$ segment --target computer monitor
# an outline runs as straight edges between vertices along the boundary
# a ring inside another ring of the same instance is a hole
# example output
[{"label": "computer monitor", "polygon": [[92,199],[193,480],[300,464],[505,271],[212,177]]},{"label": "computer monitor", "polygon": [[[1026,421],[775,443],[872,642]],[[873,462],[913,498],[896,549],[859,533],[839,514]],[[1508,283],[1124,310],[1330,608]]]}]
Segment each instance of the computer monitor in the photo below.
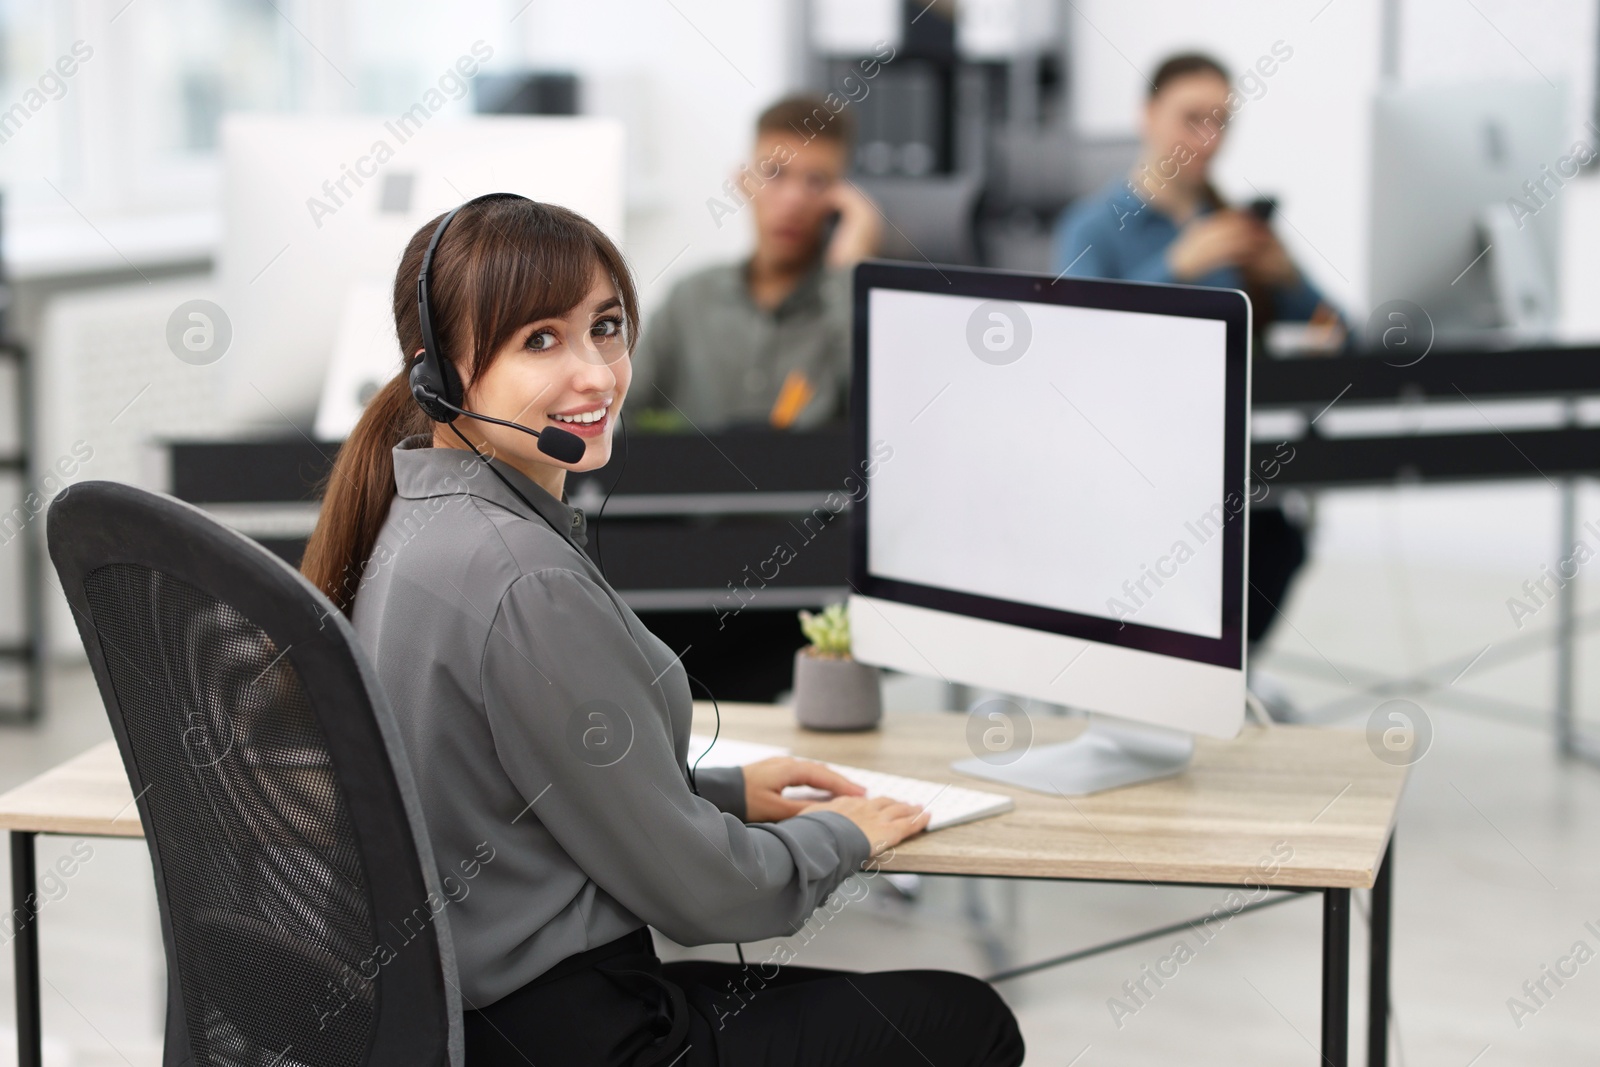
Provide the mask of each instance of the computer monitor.
[{"label": "computer monitor", "polygon": [[[223,124],[224,232],[218,267],[221,303],[232,322],[232,347],[225,357],[225,406],[231,419],[242,426],[311,432],[320,401],[335,415],[322,426],[348,429],[349,413],[376,373],[384,380],[399,368],[399,354],[366,326],[390,318],[391,285],[405,243],[425,221],[466,199],[491,191],[510,191],[577,210],[621,244],[624,212],[622,124],[607,118],[418,116],[420,107],[396,119],[368,116],[229,115]],[[335,377],[355,392],[352,397],[324,397],[324,384],[336,357],[346,364]],[[340,336],[350,342],[337,351]]]},{"label": "computer monitor", "polygon": [[1424,309],[1436,334],[1453,340],[1488,342],[1503,334],[1520,337],[1549,335],[1558,321],[1556,269],[1564,186],[1578,174],[1570,152],[1574,139],[1592,145],[1592,134],[1563,138],[1566,97],[1560,88],[1537,81],[1522,83],[1403,87],[1380,90],[1374,98],[1372,123],[1369,299],[1374,311],[1394,301],[1408,301]]},{"label": "computer monitor", "polygon": [[1090,792],[1178,772],[1190,758],[1193,734],[1232,738],[1242,725],[1245,704],[1245,623],[1250,305],[1244,293],[1228,290],[872,262],[855,269],[852,401],[854,449],[866,490],[855,497],[849,611],[854,656],[862,662],[1089,710],[1091,729],[1077,742],[980,752],[954,766],[964,773],[1047,792]]}]

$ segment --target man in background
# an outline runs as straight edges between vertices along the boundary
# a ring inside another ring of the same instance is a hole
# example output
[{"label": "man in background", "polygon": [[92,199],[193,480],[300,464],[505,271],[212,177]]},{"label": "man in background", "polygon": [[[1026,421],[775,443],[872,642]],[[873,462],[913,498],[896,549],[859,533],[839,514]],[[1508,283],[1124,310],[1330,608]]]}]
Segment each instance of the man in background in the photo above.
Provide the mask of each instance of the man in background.
[{"label": "man in background", "polygon": [[[792,96],[769,106],[757,120],[752,157],[709,205],[720,225],[750,217],[756,242],[748,259],[707,267],[678,281],[659,308],[647,317],[634,354],[628,425],[646,430],[697,429],[705,434],[740,426],[782,431],[810,429],[846,415],[850,356],[850,267],[876,251],[881,223],[876,207],[846,179],[853,137],[853,117],[846,106],[833,111],[821,96]],[[759,601],[729,618],[712,609],[649,612],[644,619],[654,634],[682,654],[686,668],[722,699],[767,701],[791,685],[794,652],[803,642],[795,611],[771,606]]]},{"label": "man in background", "polygon": [[688,422],[706,432],[742,424],[805,430],[845,414],[849,371],[850,267],[876,251],[882,230],[876,207],[846,178],[853,139],[853,119],[847,107],[831,111],[822,97],[801,95],[779,100],[759,115],[752,158],[733,181],[746,202],[730,199],[727,211],[751,214],[757,239],[750,258],[703,269],[675,283],[664,304],[647,319],[633,362],[632,407],[659,411],[643,420],[646,426]]}]

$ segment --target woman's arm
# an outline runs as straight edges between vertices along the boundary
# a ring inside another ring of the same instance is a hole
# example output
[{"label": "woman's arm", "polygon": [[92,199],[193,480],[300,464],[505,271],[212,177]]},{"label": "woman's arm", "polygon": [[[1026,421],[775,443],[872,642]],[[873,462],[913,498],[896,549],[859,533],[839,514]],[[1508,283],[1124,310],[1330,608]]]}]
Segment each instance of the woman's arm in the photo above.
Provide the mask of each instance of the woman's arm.
[{"label": "woman's arm", "polygon": [[582,870],[630,911],[681,944],[754,940],[785,934],[797,926],[871,854],[867,838],[850,819],[836,812],[812,812],[777,823],[750,825],[691,791],[669,735],[669,700],[687,700],[687,692],[671,691],[635,644],[620,613],[597,583],[572,569],[545,569],[520,577],[502,596],[485,650],[480,677],[485,708],[502,766],[528,802],[527,817],[537,818]]},{"label": "woman's arm", "polygon": [[744,771],[739,767],[707,767],[694,771],[694,785],[699,795],[715,804],[718,809],[743,821],[747,818],[746,791]]},{"label": "woman's arm", "polygon": [[866,790],[818,761],[778,755],[740,767],[722,767],[693,770],[692,786],[699,795],[715,804],[719,809],[746,822],[771,822],[789,818],[814,805],[814,801],[789,799],[782,793],[789,786],[807,786],[839,796],[865,796]]}]

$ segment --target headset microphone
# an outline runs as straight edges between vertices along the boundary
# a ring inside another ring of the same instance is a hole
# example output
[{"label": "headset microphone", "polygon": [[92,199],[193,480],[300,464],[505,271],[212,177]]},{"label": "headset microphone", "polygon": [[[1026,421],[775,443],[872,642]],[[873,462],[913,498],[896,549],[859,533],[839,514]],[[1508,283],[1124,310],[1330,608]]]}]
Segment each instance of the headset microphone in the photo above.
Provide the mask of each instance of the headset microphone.
[{"label": "headset microphone", "polygon": [[[540,432],[518,423],[472,412],[454,405],[440,397],[425,385],[418,385],[414,367],[411,388],[414,397],[430,416],[441,422],[452,422],[455,416],[459,415],[516,429],[535,437],[540,451],[561,462],[574,463],[582,459],[586,450],[586,444],[580,436],[556,427],[549,427]],[[430,404],[441,405],[449,417],[440,419],[427,410]]]},{"label": "headset microphone", "polygon": [[409,374],[410,391],[421,409],[435,422],[452,423],[459,414],[521,431],[537,438],[540,451],[561,462],[575,463],[584,457],[586,442],[577,435],[556,427],[548,427],[541,431],[518,423],[472,412],[462,407],[463,393],[459,376],[452,362],[442,356],[433,326],[428,280],[435,251],[448,225],[462,207],[495,198],[528,199],[512,193],[491,193],[471,200],[447,213],[436,229],[425,252],[417,283],[417,301],[423,350],[412,365]]}]

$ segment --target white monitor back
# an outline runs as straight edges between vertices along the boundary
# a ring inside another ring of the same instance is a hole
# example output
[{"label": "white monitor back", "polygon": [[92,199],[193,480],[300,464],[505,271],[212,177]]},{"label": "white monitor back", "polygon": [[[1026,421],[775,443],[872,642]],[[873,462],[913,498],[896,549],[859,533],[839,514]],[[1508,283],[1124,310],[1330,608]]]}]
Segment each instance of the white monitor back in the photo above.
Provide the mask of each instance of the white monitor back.
[{"label": "white monitor back", "polygon": [[1374,98],[1372,125],[1369,300],[1373,309],[1395,300],[1413,301],[1425,310],[1436,329],[1447,334],[1508,325],[1492,264],[1477,261],[1484,248],[1484,212],[1493,212],[1519,234],[1537,261],[1531,266],[1545,277],[1554,277],[1564,195],[1560,187],[1574,176],[1552,175],[1574,140],[1563,135],[1567,96],[1561,88],[1536,81],[1517,83],[1403,87],[1381,90]]},{"label": "white monitor back", "polygon": [[[343,414],[323,428],[347,421],[350,398],[323,397],[342,322],[346,333],[372,317],[373,292],[389,293],[405,242],[429,219],[473,196],[506,190],[570,208],[585,216],[621,245],[624,213],[624,137],[622,124],[611,119],[496,116],[450,119],[441,116],[404,128],[377,116],[326,117],[236,114],[224,121],[224,234],[218,269],[222,305],[233,323],[233,346],[227,357],[225,408],[239,425],[310,432],[321,400]],[[344,357],[354,362],[337,377],[361,387],[375,374],[385,377],[399,369],[402,354],[393,351],[385,368],[370,367],[380,353],[371,345],[345,346]]]}]

